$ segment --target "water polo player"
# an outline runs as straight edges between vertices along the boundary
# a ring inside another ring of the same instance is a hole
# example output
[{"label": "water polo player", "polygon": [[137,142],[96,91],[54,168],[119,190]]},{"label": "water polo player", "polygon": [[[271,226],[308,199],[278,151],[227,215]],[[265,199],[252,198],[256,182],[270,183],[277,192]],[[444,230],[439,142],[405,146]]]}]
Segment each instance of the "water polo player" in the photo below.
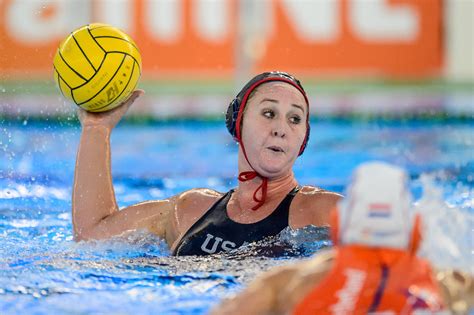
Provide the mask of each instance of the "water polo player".
[{"label": "water polo player", "polygon": [[455,314],[467,314],[474,303],[473,295],[474,287],[471,274],[457,271],[434,271],[427,260],[421,258],[416,255],[422,232],[420,218],[411,211],[411,196],[407,186],[407,175],[402,169],[385,163],[371,162],[360,165],[354,174],[352,182],[347,191],[347,197],[333,213],[331,232],[335,247],[317,253],[312,259],[285,266],[280,266],[261,275],[243,291],[233,298],[222,302],[212,313],[221,315],[312,314],[445,314],[445,307]]},{"label": "water polo player", "polygon": [[239,144],[238,158],[239,186],[224,194],[210,189],[192,189],[161,201],[148,201],[127,207],[119,211],[115,198],[110,167],[110,137],[111,131],[142,91],[135,91],[123,105],[111,111],[98,114],[79,110],[78,115],[82,125],[82,131],[77,158],[73,191],[73,215],[74,235],[76,240],[101,239],[138,229],[146,229],[165,239],[175,255],[204,255],[235,249],[246,243],[260,240],[266,237],[276,235],[288,226],[292,228],[300,228],[308,225],[321,226],[328,224],[330,211],[340,199],[340,195],[311,186],[300,186],[294,177],[293,166],[297,157],[303,153],[309,137],[309,104],[305,91],[298,80],[285,72],[267,72],[258,75],[248,82],[229,105],[226,118],[226,124],[229,131]]}]

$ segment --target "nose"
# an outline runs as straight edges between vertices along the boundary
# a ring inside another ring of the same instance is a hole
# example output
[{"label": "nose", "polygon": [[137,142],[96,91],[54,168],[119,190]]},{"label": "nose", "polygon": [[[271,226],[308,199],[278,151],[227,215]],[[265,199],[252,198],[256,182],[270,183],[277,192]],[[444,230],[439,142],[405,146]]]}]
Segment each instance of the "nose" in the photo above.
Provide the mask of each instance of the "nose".
[{"label": "nose", "polygon": [[285,123],[285,119],[286,118],[282,117],[279,119],[275,119],[273,120],[272,131],[272,136],[284,138],[286,136],[286,132],[285,127],[286,127]]},{"label": "nose", "polygon": [[273,130],[272,134],[274,135],[272,136],[278,137],[282,137],[282,139],[285,135],[285,133],[279,130]]},{"label": "nose", "polygon": [[275,137],[279,137],[284,138],[286,134],[284,126],[284,123],[277,120],[275,120],[274,124],[272,127],[272,135]]}]

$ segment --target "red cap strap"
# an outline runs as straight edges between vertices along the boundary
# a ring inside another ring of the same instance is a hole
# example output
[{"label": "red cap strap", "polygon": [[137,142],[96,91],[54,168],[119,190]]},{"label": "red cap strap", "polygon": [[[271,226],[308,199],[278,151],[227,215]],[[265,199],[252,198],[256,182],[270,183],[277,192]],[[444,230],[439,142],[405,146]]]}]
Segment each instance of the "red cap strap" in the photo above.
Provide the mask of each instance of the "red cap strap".
[{"label": "red cap strap", "polygon": [[[246,172],[241,172],[238,177],[239,181],[245,182],[246,181],[254,179],[256,177],[260,177],[262,180],[262,184],[254,191],[253,198],[254,201],[258,204],[250,209],[255,210],[256,210],[261,207],[264,203],[266,199],[268,183],[268,179],[265,177],[260,176],[257,172],[253,171],[244,171]],[[260,200],[257,196],[259,190],[262,190],[261,196]]]}]

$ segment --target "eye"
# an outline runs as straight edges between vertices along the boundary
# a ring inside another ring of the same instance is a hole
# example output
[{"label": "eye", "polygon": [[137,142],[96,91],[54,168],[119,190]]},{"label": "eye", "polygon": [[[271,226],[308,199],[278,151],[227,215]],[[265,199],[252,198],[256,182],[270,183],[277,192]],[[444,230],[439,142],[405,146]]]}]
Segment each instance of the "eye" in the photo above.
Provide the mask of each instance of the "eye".
[{"label": "eye", "polygon": [[265,117],[270,119],[275,117],[275,114],[273,110],[269,109],[265,109],[262,111],[262,115],[265,116]]},{"label": "eye", "polygon": [[289,121],[293,124],[300,124],[302,119],[301,118],[300,116],[296,115],[292,116],[289,119]]}]

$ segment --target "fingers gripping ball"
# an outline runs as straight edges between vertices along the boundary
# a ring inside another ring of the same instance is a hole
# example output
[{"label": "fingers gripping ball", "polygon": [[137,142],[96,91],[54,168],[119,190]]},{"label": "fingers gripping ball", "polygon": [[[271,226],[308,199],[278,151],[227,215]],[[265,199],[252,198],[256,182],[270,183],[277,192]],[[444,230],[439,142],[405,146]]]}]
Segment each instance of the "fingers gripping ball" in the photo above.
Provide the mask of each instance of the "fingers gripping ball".
[{"label": "fingers gripping ball", "polygon": [[141,72],[141,57],[136,45],[128,35],[116,28],[105,24],[89,24],[74,31],[65,39],[61,43],[54,58],[55,81],[63,95],[85,110],[92,112],[101,112],[110,110],[116,107],[130,95],[137,85]]}]

